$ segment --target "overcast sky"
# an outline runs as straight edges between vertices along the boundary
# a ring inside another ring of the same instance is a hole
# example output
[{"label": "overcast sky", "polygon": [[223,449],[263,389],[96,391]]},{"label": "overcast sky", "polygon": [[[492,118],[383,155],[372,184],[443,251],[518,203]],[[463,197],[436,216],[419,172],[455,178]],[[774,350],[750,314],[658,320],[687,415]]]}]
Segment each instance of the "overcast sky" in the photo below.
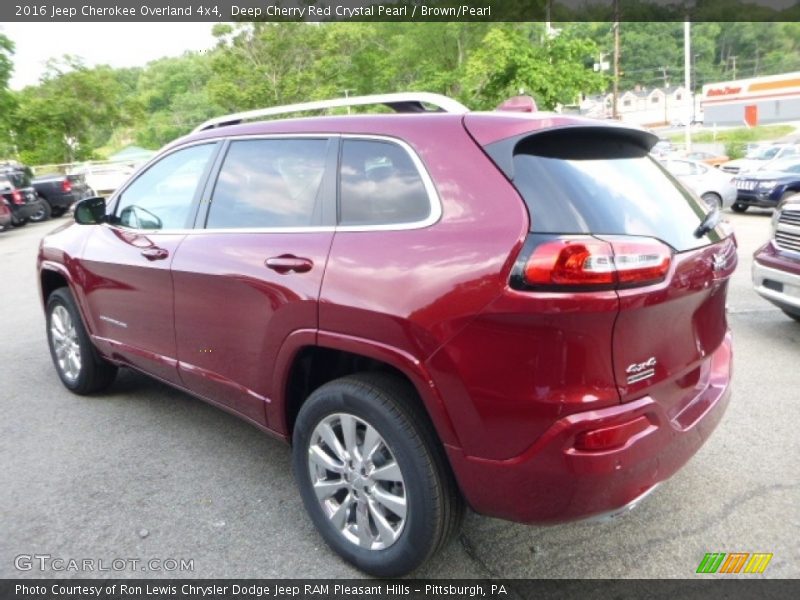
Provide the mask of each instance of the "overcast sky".
[{"label": "overcast sky", "polygon": [[211,33],[212,23],[48,23],[0,23],[0,30],[15,43],[14,72],[11,82],[12,89],[20,89],[25,86],[36,83],[44,71],[45,62],[50,58],[70,54],[82,57],[87,65],[108,64],[114,67],[139,66],[157,58],[180,55],[187,50],[205,50],[214,46],[215,41]]}]

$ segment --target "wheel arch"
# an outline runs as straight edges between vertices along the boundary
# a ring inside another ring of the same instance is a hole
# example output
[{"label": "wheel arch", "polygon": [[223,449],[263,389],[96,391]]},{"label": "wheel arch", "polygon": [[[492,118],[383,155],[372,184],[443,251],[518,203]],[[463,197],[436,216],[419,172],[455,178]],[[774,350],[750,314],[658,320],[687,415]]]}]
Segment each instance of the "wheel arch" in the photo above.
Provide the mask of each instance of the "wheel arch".
[{"label": "wheel arch", "polygon": [[291,439],[294,423],[301,406],[313,390],[334,379],[359,372],[379,371],[390,372],[407,381],[416,390],[421,407],[428,416],[442,444],[460,447],[455,431],[434,383],[421,361],[403,351],[371,340],[330,332],[318,332],[311,330],[301,330],[293,333],[284,341],[276,361],[273,381],[274,398],[267,408],[267,419],[270,427],[287,439]]}]

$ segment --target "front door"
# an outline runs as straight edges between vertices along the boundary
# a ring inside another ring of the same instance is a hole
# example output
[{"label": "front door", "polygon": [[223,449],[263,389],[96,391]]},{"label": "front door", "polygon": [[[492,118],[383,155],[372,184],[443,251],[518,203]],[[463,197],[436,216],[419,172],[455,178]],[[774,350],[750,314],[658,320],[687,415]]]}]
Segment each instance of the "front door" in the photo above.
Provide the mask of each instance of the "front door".
[{"label": "front door", "polygon": [[82,254],[84,286],[93,335],[99,347],[118,359],[169,382],[180,383],[176,367],[172,278],[170,268],[177,249],[183,240],[197,209],[198,191],[208,172],[217,144],[209,143],[176,150],[156,162],[140,175],[116,197],[108,223],[96,226],[89,238]]}]

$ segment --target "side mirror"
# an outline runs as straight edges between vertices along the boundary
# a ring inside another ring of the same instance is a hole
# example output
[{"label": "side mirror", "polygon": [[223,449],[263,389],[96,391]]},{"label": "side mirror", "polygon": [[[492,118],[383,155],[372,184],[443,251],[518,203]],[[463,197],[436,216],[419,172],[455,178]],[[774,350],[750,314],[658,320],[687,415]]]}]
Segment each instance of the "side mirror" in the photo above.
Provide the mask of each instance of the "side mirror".
[{"label": "side mirror", "polygon": [[80,201],[75,205],[74,218],[76,223],[86,225],[99,224],[106,221],[106,205],[104,197],[92,197]]}]

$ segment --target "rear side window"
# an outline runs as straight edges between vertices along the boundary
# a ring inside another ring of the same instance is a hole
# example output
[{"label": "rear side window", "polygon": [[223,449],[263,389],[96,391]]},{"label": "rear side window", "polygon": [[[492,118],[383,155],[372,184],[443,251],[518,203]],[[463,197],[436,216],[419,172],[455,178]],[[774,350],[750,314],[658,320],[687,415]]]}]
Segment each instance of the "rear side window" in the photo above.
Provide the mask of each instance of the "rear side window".
[{"label": "rear side window", "polygon": [[325,170],[328,139],[264,139],[231,142],[213,192],[207,223],[207,228],[251,228],[306,227],[320,222],[322,208],[319,193]]},{"label": "rear side window", "polygon": [[698,202],[640,147],[623,141],[605,139],[599,136],[571,139],[567,131],[560,135],[550,136],[537,145],[537,135],[519,144],[514,157],[514,183],[528,205],[532,231],[540,233],[631,235],[658,238],[679,251],[700,247],[722,239],[713,231],[698,239],[693,233],[706,215],[706,209]]},{"label": "rear side window", "polygon": [[420,222],[429,217],[431,209],[428,193],[418,170],[407,151],[397,144],[381,141],[344,139],[342,149],[339,184],[340,188],[339,221],[340,225],[388,225]]}]

